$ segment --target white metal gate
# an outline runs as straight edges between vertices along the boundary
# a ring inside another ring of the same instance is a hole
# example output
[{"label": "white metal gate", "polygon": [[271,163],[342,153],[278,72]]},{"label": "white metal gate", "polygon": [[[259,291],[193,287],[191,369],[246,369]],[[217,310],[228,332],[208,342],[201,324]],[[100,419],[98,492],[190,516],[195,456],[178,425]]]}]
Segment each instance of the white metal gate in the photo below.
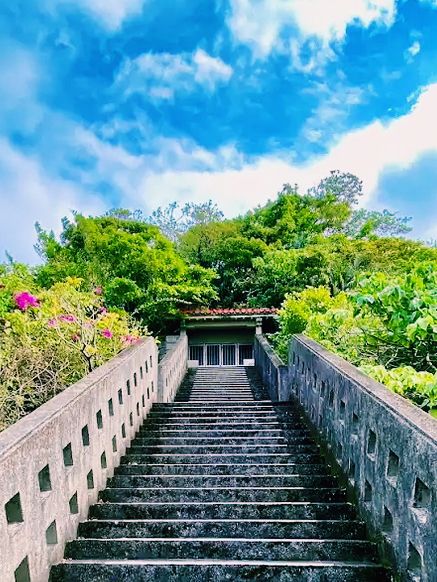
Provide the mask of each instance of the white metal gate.
[{"label": "white metal gate", "polygon": [[201,345],[191,345],[189,348],[189,359],[197,363],[199,367],[208,366],[240,366],[244,365],[244,361],[253,359],[253,344],[203,344]]}]

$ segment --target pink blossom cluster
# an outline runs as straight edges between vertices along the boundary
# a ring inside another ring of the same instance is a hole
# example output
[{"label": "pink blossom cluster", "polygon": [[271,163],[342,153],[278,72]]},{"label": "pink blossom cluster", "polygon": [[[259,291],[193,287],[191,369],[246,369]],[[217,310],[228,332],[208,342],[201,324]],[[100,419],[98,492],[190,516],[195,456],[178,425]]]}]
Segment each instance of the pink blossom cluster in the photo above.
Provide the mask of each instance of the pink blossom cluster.
[{"label": "pink blossom cluster", "polygon": [[48,327],[52,328],[57,326],[59,322],[68,323],[74,323],[77,321],[75,316],[71,314],[63,314],[56,317],[52,318],[48,321]]},{"label": "pink blossom cluster", "polygon": [[113,337],[113,333],[107,328],[106,328],[101,331],[102,336],[106,338],[107,339],[111,339]]},{"label": "pink blossom cluster", "polygon": [[39,307],[39,302],[37,297],[26,291],[18,293],[14,294],[14,299],[15,303],[20,310],[23,311],[27,310],[30,307]]}]

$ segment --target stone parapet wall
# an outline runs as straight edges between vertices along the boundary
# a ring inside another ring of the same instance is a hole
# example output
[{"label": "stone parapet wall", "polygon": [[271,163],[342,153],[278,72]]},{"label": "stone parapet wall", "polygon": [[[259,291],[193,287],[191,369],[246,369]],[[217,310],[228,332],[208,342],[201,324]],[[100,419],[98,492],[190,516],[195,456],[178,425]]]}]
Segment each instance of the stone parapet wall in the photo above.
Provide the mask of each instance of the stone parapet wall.
[{"label": "stone parapet wall", "polygon": [[269,392],[270,398],[274,401],[285,401],[289,400],[290,394],[290,388],[288,380],[288,367],[282,361],[270,345],[266,338],[262,335],[256,335],[254,343],[254,354],[255,366]]},{"label": "stone parapet wall", "polygon": [[285,401],[297,398],[319,435],[321,443],[327,446],[357,498],[360,514],[379,543],[381,551],[393,565],[398,579],[422,582],[436,582],[437,575],[437,422],[429,415],[361,372],[357,368],[303,335],[297,335],[290,344],[288,374],[283,371],[284,366],[264,336],[257,336],[255,343],[255,359],[257,368],[273,399]]},{"label": "stone parapet wall", "polygon": [[[78,523],[86,519],[89,506],[97,501],[99,491],[105,488],[107,478],[111,476],[153,403],[157,401],[158,375],[157,345],[151,336],[123,352],[0,434],[0,581],[5,582],[24,581],[30,578],[31,582],[44,582],[48,581],[50,565],[62,559],[65,543],[75,537]],[[169,393],[164,390],[162,397],[168,400],[175,387],[172,382]]]},{"label": "stone parapet wall", "polygon": [[186,373],[188,364],[188,337],[183,331],[177,341],[173,341],[165,356],[159,364],[158,389],[157,402],[164,403],[173,401],[177,391]]},{"label": "stone parapet wall", "polygon": [[380,535],[381,545],[393,562],[401,579],[433,582],[437,580],[437,423],[432,417],[362,373],[355,367],[303,335],[294,336],[290,346],[289,361],[289,381],[292,392],[298,399],[323,440],[331,450],[357,496],[361,514],[373,532]]}]

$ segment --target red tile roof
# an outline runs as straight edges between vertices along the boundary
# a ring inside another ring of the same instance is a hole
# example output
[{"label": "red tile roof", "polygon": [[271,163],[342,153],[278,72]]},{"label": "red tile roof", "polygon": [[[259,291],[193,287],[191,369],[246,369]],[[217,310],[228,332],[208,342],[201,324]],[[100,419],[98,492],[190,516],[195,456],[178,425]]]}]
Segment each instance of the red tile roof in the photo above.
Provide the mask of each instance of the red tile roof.
[{"label": "red tile roof", "polygon": [[208,308],[200,307],[202,308],[186,309],[182,310],[182,313],[188,316],[221,316],[244,315],[272,315],[276,314],[278,310],[275,308]]}]

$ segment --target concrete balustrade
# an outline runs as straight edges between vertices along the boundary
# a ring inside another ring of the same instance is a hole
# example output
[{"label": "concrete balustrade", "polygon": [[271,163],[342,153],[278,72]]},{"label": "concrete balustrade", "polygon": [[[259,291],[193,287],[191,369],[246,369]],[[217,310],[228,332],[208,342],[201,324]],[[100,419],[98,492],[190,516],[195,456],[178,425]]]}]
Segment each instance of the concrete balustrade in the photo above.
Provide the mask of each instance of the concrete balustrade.
[{"label": "concrete balustrade", "polygon": [[[393,565],[399,579],[426,582],[434,582],[437,577],[437,423],[432,417],[361,372],[357,368],[303,335],[294,337],[290,345],[288,379],[278,394],[280,401],[296,397],[319,434],[321,440],[331,451],[356,497],[361,515],[380,544],[382,552]],[[271,378],[272,391],[277,388],[281,362],[271,357],[271,348],[265,338],[257,338],[256,365],[264,378]]]},{"label": "concrete balustrade", "polygon": [[255,366],[263,381],[268,390],[270,398],[274,401],[286,401],[289,399],[290,391],[288,380],[288,368],[281,359],[275,352],[267,340],[263,335],[260,334],[255,336],[254,345],[254,354]]},{"label": "concrete balustrade", "polygon": [[183,330],[178,339],[171,342],[169,350],[159,364],[158,387],[158,391],[157,402],[166,403],[173,401],[177,391],[186,373],[188,364],[188,337]]},{"label": "concrete balustrade", "polygon": [[[98,500],[98,492],[106,487],[106,481],[112,474],[158,395],[158,360],[157,347],[153,338],[149,337],[123,352],[0,434],[0,582],[44,582],[48,580],[50,566],[62,559],[65,543],[75,537],[78,524],[87,518],[88,508]],[[172,367],[173,377],[160,396],[166,401],[172,397],[179,376]]]}]

